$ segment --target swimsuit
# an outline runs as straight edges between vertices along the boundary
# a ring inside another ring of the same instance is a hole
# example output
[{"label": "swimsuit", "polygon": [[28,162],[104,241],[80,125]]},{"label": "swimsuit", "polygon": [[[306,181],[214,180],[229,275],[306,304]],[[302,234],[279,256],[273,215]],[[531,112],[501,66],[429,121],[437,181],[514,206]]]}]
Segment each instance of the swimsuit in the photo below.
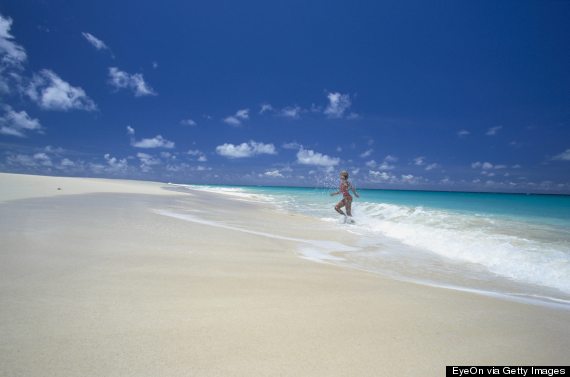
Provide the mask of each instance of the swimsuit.
[{"label": "swimsuit", "polygon": [[345,199],[352,200],[352,196],[350,195],[349,190],[351,187],[350,183],[346,182],[346,183],[341,182],[339,190],[343,195],[344,200]]}]

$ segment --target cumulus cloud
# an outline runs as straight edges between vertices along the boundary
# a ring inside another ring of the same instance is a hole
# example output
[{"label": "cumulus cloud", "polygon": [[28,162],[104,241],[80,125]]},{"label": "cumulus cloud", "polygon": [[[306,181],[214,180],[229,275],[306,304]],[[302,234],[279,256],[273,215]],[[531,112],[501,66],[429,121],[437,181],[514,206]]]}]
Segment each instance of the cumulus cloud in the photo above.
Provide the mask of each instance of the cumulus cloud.
[{"label": "cumulus cloud", "polygon": [[138,141],[134,141],[130,144],[134,147],[139,148],[164,148],[171,149],[175,147],[175,143],[164,138],[160,135],[158,135],[153,138],[148,138],[142,139]]},{"label": "cumulus cloud", "polygon": [[389,173],[381,171],[369,170],[369,175],[375,179],[376,180],[391,182],[395,181],[397,178],[393,175]]},{"label": "cumulus cloud", "polygon": [[53,166],[50,156],[43,152],[39,152],[31,155],[17,153],[15,154],[12,153],[7,156],[6,160],[9,166],[10,165],[25,167],[29,168],[40,167],[49,167]]},{"label": "cumulus cloud", "polygon": [[130,126],[126,126],[127,134],[131,136],[131,146],[138,148],[144,148],[148,149],[155,148],[162,148],[171,149],[175,147],[175,143],[166,139],[161,136],[163,135],[158,135],[153,138],[144,138],[137,141],[134,136],[135,136],[135,129]]},{"label": "cumulus cloud", "polygon": [[435,163],[430,163],[432,164],[428,164],[425,168],[426,171],[429,171],[434,169],[439,168],[439,164]]},{"label": "cumulus cloud", "polygon": [[119,89],[127,89],[132,90],[136,97],[156,95],[158,94],[146,83],[142,74],[138,73],[134,74],[130,74],[124,71],[119,70],[117,67],[109,67],[109,84],[118,90]]},{"label": "cumulus cloud", "polygon": [[413,159],[414,164],[418,166],[421,166],[425,164],[425,158],[424,156],[420,156]]},{"label": "cumulus cloud", "polygon": [[126,159],[119,159],[115,157],[113,157],[109,154],[104,154],[104,158],[107,163],[108,167],[108,168],[105,170],[111,173],[118,173],[125,172],[128,168],[128,163]]},{"label": "cumulus cloud", "polygon": [[274,144],[266,144],[258,142],[251,140],[251,141],[237,145],[232,144],[228,143],[223,144],[216,147],[216,152],[220,155],[231,159],[252,157],[256,155],[265,154],[273,155],[277,154]]},{"label": "cumulus cloud", "polygon": [[370,169],[377,169],[383,171],[390,170],[394,170],[396,167],[393,163],[397,161],[399,159],[396,157],[391,155],[387,155],[380,163],[374,160],[370,160],[365,163],[366,166]]},{"label": "cumulus cloud", "polygon": [[333,167],[339,164],[340,158],[333,157],[311,150],[301,148],[297,153],[297,163],[305,165],[312,165],[326,167]]},{"label": "cumulus cloud", "polygon": [[24,48],[15,42],[13,35],[10,32],[13,20],[0,15],[0,60],[2,65],[19,66],[28,58]]},{"label": "cumulus cloud", "polygon": [[199,162],[205,162],[207,161],[207,157],[206,156],[202,151],[198,150],[188,150],[187,154],[191,156],[196,157]]},{"label": "cumulus cloud", "polygon": [[94,47],[98,50],[104,50],[109,49],[107,45],[101,40],[97,38],[93,35],[87,32],[82,32],[83,37]]},{"label": "cumulus cloud", "polygon": [[476,169],[480,168],[484,170],[488,170],[493,168],[493,164],[488,162],[480,162],[478,161],[471,164],[471,167]]},{"label": "cumulus cloud", "polygon": [[373,149],[369,149],[364,152],[360,154],[361,159],[362,158],[366,158],[370,156],[373,152]]},{"label": "cumulus cloud", "polygon": [[282,147],[285,149],[298,149],[302,148],[302,145],[296,142],[290,142],[282,144]]},{"label": "cumulus cloud", "polygon": [[566,161],[570,161],[570,148],[568,149],[567,149],[563,152],[557,155],[552,158],[554,160]]},{"label": "cumulus cloud", "polygon": [[497,132],[503,128],[502,126],[495,126],[497,127],[492,127],[487,130],[486,135],[489,136],[493,136],[497,134]]},{"label": "cumulus cloud", "polygon": [[300,118],[300,116],[302,109],[298,106],[290,106],[282,109],[279,113],[280,116],[289,118],[296,119]]},{"label": "cumulus cloud", "polygon": [[330,92],[326,95],[329,102],[327,106],[324,111],[325,115],[330,118],[342,118],[347,110],[349,109],[352,103],[349,94],[342,94],[338,92]]},{"label": "cumulus cloud", "polygon": [[369,170],[369,176],[372,181],[386,183],[397,184],[395,183],[406,184],[416,184],[422,182],[422,177],[418,177],[411,174],[403,174],[399,176],[399,177],[393,174],[383,171]]},{"label": "cumulus cloud", "polygon": [[266,112],[272,112],[274,109],[272,105],[267,103],[265,103],[260,105],[260,109],[259,114],[264,114]]},{"label": "cumulus cloud", "polygon": [[93,111],[97,109],[96,104],[89,98],[81,87],[74,87],[67,82],[63,80],[51,70],[44,69],[38,74],[34,74],[30,84],[26,90],[27,96],[42,108],[48,110],[60,110],[64,111],[73,110],[78,110]]},{"label": "cumulus cloud", "polygon": [[31,131],[41,132],[42,128],[39,120],[31,117],[24,111],[15,111],[8,105],[3,107],[4,112],[0,117],[0,134],[19,137],[26,137],[26,132]]},{"label": "cumulus cloud", "polygon": [[145,153],[137,153],[137,156],[140,162],[140,167],[143,172],[148,172],[152,170],[153,166],[159,165],[161,164],[161,160],[149,154]]},{"label": "cumulus cloud", "polygon": [[239,126],[241,125],[243,120],[245,120],[249,119],[249,109],[240,109],[233,115],[227,117],[223,119],[224,122],[230,125],[235,126]]},{"label": "cumulus cloud", "polygon": [[275,170],[269,170],[262,174],[265,176],[276,178],[282,178],[284,177],[278,169],[273,169]]},{"label": "cumulus cloud", "polygon": [[190,126],[195,126],[198,124],[192,119],[188,118],[188,119],[181,120],[180,123],[181,125]]}]

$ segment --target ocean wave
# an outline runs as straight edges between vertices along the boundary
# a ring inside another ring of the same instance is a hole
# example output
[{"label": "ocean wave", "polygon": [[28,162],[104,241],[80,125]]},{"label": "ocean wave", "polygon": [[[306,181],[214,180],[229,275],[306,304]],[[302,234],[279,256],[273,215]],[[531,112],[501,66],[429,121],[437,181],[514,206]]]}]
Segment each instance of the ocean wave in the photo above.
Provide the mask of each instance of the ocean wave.
[{"label": "ocean wave", "polygon": [[[544,237],[543,232],[556,232],[551,229],[529,230],[529,225],[481,215],[476,216],[420,207],[412,207],[389,204],[363,202],[358,205],[358,223],[360,228],[365,230],[369,235],[377,233],[397,240],[406,245],[456,261],[481,265],[494,274],[516,281],[554,288],[566,293],[570,293],[570,255],[567,234],[563,234],[561,238],[553,239],[554,233]],[[531,236],[532,231],[537,237]]]}]

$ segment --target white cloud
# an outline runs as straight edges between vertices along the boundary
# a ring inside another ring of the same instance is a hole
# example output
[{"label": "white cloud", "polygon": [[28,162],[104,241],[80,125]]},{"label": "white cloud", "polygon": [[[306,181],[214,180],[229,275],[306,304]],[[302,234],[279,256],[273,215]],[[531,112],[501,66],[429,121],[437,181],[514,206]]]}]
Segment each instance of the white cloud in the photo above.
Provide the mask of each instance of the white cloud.
[{"label": "white cloud", "polygon": [[83,37],[94,47],[98,50],[103,50],[108,49],[108,46],[101,40],[97,38],[91,34],[87,32],[82,32]]},{"label": "white cloud", "polygon": [[195,121],[189,118],[187,119],[181,120],[180,123],[181,125],[190,126],[195,126],[198,124]]},{"label": "white cloud", "polygon": [[267,103],[263,103],[265,104],[261,104],[259,114],[262,114],[266,112],[272,112],[274,109],[272,105]]},{"label": "white cloud", "polygon": [[124,71],[119,70],[117,67],[109,67],[109,84],[117,89],[129,89],[133,91],[136,97],[154,95],[158,95],[145,81],[143,75],[139,73],[135,74],[130,74]]},{"label": "white cloud", "polygon": [[410,174],[406,175],[401,175],[401,178],[402,182],[410,183],[414,183],[418,180],[417,179],[414,175]]},{"label": "white cloud", "polygon": [[274,170],[266,171],[266,172],[262,174],[265,176],[277,178],[278,177],[284,177],[278,169],[276,169]]},{"label": "white cloud", "polygon": [[138,141],[132,139],[131,146],[138,148],[164,148],[171,149],[175,147],[175,143],[164,138],[160,135],[158,135],[153,138],[142,139]]},{"label": "white cloud", "polygon": [[495,126],[497,127],[492,127],[487,130],[486,135],[489,136],[493,136],[497,134],[497,132],[503,128],[502,126]]},{"label": "white cloud", "polygon": [[361,156],[359,157],[364,158],[368,157],[373,153],[373,149],[369,149],[359,155]]},{"label": "white cloud", "polygon": [[324,111],[325,115],[326,115],[330,118],[341,118],[344,114],[347,109],[350,108],[351,104],[350,96],[347,94],[343,94],[336,92],[331,92],[327,94],[327,96],[329,102],[327,106]]},{"label": "white cloud", "polygon": [[387,155],[384,159],[385,162],[394,162],[398,161],[398,158],[394,156],[390,155]]},{"label": "white cloud", "polygon": [[241,119],[245,119],[243,120],[249,119],[249,109],[241,109],[236,112],[235,116]]},{"label": "white cloud", "polygon": [[75,163],[69,159],[67,158],[63,158],[60,163],[59,165],[63,168],[75,167]]},{"label": "white cloud", "polygon": [[140,167],[143,172],[147,172],[151,171],[153,166],[160,165],[161,163],[160,159],[156,158],[149,154],[143,153],[137,153],[137,157],[139,158],[140,162]]},{"label": "white cloud", "polygon": [[427,165],[425,169],[427,171],[429,171],[439,167],[439,164],[435,163],[430,163],[432,164]]},{"label": "white cloud", "polygon": [[298,119],[300,116],[302,109],[298,106],[290,106],[282,109],[279,113],[280,116],[294,119]]},{"label": "white cloud", "polygon": [[6,159],[6,161],[8,165],[12,165],[28,167],[33,167],[37,166],[37,164],[35,160],[31,156],[22,154],[9,154]]},{"label": "white cloud", "polygon": [[93,111],[97,109],[96,104],[89,98],[81,87],[73,87],[67,82],[63,80],[51,70],[42,69],[39,74],[35,74],[29,86],[26,91],[27,95],[42,108],[48,110],[80,110]]},{"label": "white cloud", "polygon": [[155,148],[162,148],[171,149],[175,147],[175,143],[164,138],[160,135],[158,135],[153,138],[148,138],[137,141],[134,136],[135,136],[135,129],[130,126],[126,126],[127,134],[131,136],[131,146],[138,148],[144,148],[148,149]]},{"label": "white cloud", "polygon": [[345,112],[350,108],[351,104],[351,100],[349,94],[342,94],[338,92],[328,92],[327,97],[329,102],[327,106],[324,111],[324,114],[331,118],[342,118]]},{"label": "white cloud", "polygon": [[39,153],[35,153],[33,156],[34,160],[38,161],[39,164],[43,166],[51,166],[53,165],[51,159],[46,153],[41,152]]},{"label": "white cloud", "polygon": [[0,134],[1,134],[19,137],[26,137],[26,132],[31,131],[41,132],[42,128],[38,119],[32,118],[24,111],[15,111],[7,104],[4,108],[5,113],[0,118]]},{"label": "white cloud", "polygon": [[383,161],[378,167],[379,170],[391,170],[395,169],[395,166],[388,163],[389,162]]},{"label": "white cloud", "polygon": [[109,154],[105,154],[104,157],[108,165],[108,167],[107,171],[114,173],[121,172],[125,172],[128,168],[128,163],[126,159],[118,159],[114,157],[113,157]]},{"label": "white cloud", "polygon": [[493,169],[494,165],[492,163],[486,162],[480,162],[478,161],[471,164],[471,167],[476,169],[479,168],[486,170]]},{"label": "white cloud", "polygon": [[224,122],[230,125],[235,126],[239,126],[242,124],[242,120],[246,120],[249,119],[249,109],[240,109],[233,115],[227,117],[223,119]]},{"label": "white cloud", "polygon": [[191,156],[197,157],[197,161],[202,162],[206,162],[207,160],[207,158],[203,152],[199,150],[188,150],[187,154]]},{"label": "white cloud", "polygon": [[297,162],[304,165],[311,165],[327,167],[333,167],[339,164],[340,160],[339,158],[329,156],[312,150],[308,150],[301,148],[297,154]]},{"label": "white cloud", "polygon": [[471,133],[467,130],[463,129],[459,131],[458,130],[457,135],[460,137],[465,137],[469,135]]},{"label": "white cloud", "polygon": [[396,179],[396,177],[390,173],[377,171],[371,170],[369,170],[369,175],[373,177],[374,179],[382,181],[395,181]]},{"label": "white cloud", "polygon": [[227,143],[220,145],[216,147],[216,153],[222,156],[233,159],[236,158],[245,158],[250,157],[261,154],[268,154],[273,155],[277,153],[274,144],[269,144],[259,143],[252,140],[247,143],[243,143],[238,145]]},{"label": "white cloud", "polygon": [[239,126],[241,125],[241,121],[236,117],[234,116],[229,116],[225,118],[224,117],[223,121],[228,124],[234,126]]},{"label": "white cloud", "polygon": [[424,156],[420,156],[413,159],[415,165],[420,166],[424,165],[425,163],[425,158]]},{"label": "white cloud", "polygon": [[12,24],[12,19],[4,17],[0,14],[0,57],[2,65],[19,66],[27,60],[27,56],[24,48],[16,43],[15,44],[14,38],[10,32]]},{"label": "white cloud", "polygon": [[370,160],[366,162],[365,165],[370,168],[375,168],[377,166],[377,162],[374,160]]},{"label": "white cloud", "polygon": [[301,149],[302,147],[302,145],[296,142],[288,142],[290,143],[286,143],[282,144],[282,147],[285,149]]},{"label": "white cloud", "polygon": [[568,149],[567,149],[563,152],[557,155],[552,158],[554,160],[566,161],[570,161],[570,148]]}]

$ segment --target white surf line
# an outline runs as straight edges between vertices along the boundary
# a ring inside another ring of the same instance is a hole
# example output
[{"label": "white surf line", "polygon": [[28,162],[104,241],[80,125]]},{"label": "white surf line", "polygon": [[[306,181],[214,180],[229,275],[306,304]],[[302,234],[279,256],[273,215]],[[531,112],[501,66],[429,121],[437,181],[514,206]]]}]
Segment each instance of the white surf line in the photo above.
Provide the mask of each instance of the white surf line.
[{"label": "white surf line", "polygon": [[[344,252],[359,250],[357,248],[351,247],[334,241],[312,240],[283,236],[271,233],[264,232],[242,228],[225,224],[215,221],[207,220],[188,214],[182,214],[164,210],[153,210],[154,213],[183,220],[201,224],[255,235],[275,239],[300,243],[307,244],[321,250]],[[299,249],[304,256],[303,258],[315,261],[332,260],[345,260],[343,258],[332,256],[327,253],[304,247]]]},{"label": "white surf line", "polygon": [[[468,293],[527,304],[542,306],[557,309],[570,310],[570,305],[568,305],[568,301],[555,299],[545,296],[537,296],[534,298],[517,294],[502,293],[434,282],[427,279],[420,279],[408,278],[398,274],[392,274],[375,270],[371,270],[356,264],[334,263],[331,261],[346,261],[346,259],[334,256],[311,248],[301,247],[299,252],[303,255],[301,258],[321,263],[344,267],[390,278],[400,281],[419,285]],[[311,240],[284,236],[237,227],[214,221],[207,220],[187,214],[182,214],[164,210],[153,210],[154,213],[183,220],[216,227],[252,234],[270,238],[307,244],[320,249],[325,249],[333,251],[356,251],[358,249],[333,241]]]}]

